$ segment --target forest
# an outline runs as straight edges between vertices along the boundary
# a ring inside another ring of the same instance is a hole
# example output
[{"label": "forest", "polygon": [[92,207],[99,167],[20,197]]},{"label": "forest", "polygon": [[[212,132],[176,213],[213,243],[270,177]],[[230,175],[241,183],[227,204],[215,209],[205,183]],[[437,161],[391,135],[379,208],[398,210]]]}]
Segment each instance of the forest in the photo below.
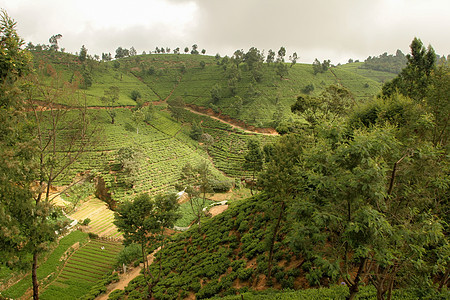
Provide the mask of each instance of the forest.
[{"label": "forest", "polygon": [[[110,53],[92,56],[83,44],[78,54],[66,53],[57,46],[62,34],[51,36],[48,45],[25,45],[12,18],[2,10],[0,30],[0,299],[395,299],[448,299],[450,270],[449,217],[450,168],[449,163],[450,69],[446,59],[437,55],[431,46],[425,47],[419,38],[412,39],[409,54],[382,55],[334,67],[329,60],[300,64],[296,52],[285,63],[286,49],[264,52],[252,46],[247,52],[236,50],[232,56],[209,56],[196,45],[172,50],[164,46],[140,55],[133,49],[117,48],[114,59]],[[124,283],[127,274],[135,274]]]}]

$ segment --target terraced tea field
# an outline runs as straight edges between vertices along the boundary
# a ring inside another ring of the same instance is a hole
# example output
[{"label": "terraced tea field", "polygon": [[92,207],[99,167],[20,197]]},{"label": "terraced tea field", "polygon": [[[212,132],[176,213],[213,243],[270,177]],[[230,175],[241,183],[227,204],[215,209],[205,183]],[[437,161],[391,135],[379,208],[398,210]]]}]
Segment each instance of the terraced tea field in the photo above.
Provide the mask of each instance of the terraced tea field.
[{"label": "terraced tea field", "polygon": [[117,254],[121,251],[122,247],[121,243],[101,240],[92,240],[76,251],[70,256],[56,280],[46,287],[41,296],[41,299],[78,299],[87,293],[91,287],[95,285],[106,274],[112,270],[116,262]]},{"label": "terraced tea field", "polygon": [[118,232],[116,226],[112,223],[114,219],[114,215],[113,211],[109,210],[106,204],[102,201],[96,198],[93,198],[88,201],[84,202],[80,208],[70,216],[75,219],[81,221],[88,218],[92,221],[89,224],[89,231],[102,237],[121,238],[122,233]]},{"label": "terraced tea field", "polygon": [[103,275],[112,269],[115,263],[117,254],[119,253],[122,248],[121,243],[101,240],[92,240],[77,251],[70,257],[56,281],[58,282],[75,279],[80,279],[92,282],[96,282],[97,280],[101,279]]}]

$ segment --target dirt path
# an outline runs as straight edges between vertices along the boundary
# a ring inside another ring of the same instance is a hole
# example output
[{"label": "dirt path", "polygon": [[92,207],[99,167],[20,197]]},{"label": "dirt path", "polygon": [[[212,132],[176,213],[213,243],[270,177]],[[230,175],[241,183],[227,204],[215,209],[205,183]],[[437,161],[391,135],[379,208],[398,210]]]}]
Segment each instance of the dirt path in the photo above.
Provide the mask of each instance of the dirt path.
[{"label": "dirt path", "polygon": [[227,205],[217,205],[219,206],[215,206],[209,209],[209,212],[213,217],[217,215],[222,213],[223,212],[228,209],[229,206]]},{"label": "dirt path", "polygon": [[[111,284],[107,286],[107,292],[95,298],[95,300],[107,300],[111,292],[117,289],[123,290],[129,283],[129,282],[135,278],[140,275],[142,268],[141,264],[140,266],[130,269],[128,269],[127,273],[119,275],[119,281]],[[147,256],[148,264],[152,264],[156,254],[160,249],[160,247],[153,252]]]},{"label": "dirt path", "polygon": [[260,132],[257,130],[250,130],[241,126],[237,125],[222,119],[216,116],[204,113],[197,111],[191,107],[184,107],[191,112],[199,115],[206,116],[226,124],[229,125],[234,128],[237,128],[247,133],[264,135],[268,135],[273,136],[273,135],[277,135],[279,134],[275,131],[276,132]]}]

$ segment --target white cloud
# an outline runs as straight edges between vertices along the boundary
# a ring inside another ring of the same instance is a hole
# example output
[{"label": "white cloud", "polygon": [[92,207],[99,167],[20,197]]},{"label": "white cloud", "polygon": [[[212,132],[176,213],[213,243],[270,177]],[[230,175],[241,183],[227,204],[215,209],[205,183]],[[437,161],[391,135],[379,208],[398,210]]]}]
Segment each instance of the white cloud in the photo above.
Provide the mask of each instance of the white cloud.
[{"label": "white cloud", "polygon": [[34,43],[48,43],[48,38],[57,33],[62,33],[61,46],[72,52],[78,51],[84,43],[91,53],[112,52],[119,46],[126,47],[134,46],[139,51],[147,51],[156,47],[184,47],[196,43],[210,54],[231,54],[237,49],[247,49],[254,46],[260,49],[276,49],[285,45],[289,54],[296,51],[304,62],[312,62],[316,57],[321,60],[331,58],[334,63],[345,61],[349,58],[364,59],[370,55],[378,55],[386,51],[392,54],[397,49],[408,52],[408,45],[416,35],[426,44],[430,43],[440,54],[450,54],[450,40],[446,38],[446,31],[450,26],[450,0],[308,0],[226,0],[131,0],[125,1],[85,0],[0,0],[0,7],[5,8],[18,23],[19,34],[25,39]]}]

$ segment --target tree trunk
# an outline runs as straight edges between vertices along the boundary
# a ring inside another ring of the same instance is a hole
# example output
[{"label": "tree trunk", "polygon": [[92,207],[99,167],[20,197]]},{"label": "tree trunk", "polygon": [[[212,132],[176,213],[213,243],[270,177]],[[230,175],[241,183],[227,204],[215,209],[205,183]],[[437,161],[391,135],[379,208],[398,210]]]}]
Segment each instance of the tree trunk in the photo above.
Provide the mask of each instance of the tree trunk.
[{"label": "tree trunk", "polygon": [[272,273],[272,266],[273,256],[274,244],[276,239],[277,233],[279,229],[285,206],[285,204],[283,201],[280,208],[280,213],[279,213],[276,226],[275,226],[270,245],[269,257],[268,262],[268,277],[270,280]]},{"label": "tree trunk", "polygon": [[362,258],[359,266],[358,271],[354,280],[353,284],[350,285],[349,290],[350,293],[348,297],[345,298],[348,300],[353,300],[358,292],[359,292],[359,285],[361,278],[363,272],[366,264],[367,258]]},{"label": "tree trunk", "polygon": [[32,276],[33,294],[33,300],[38,300],[39,298],[39,286],[37,278],[37,265],[38,255],[35,251],[33,254],[32,272]]},{"label": "tree trunk", "polygon": [[359,286],[357,284],[353,284],[355,285],[350,286],[349,290],[350,294],[347,298],[346,296],[346,300],[353,300],[358,292],[359,292]]},{"label": "tree trunk", "polygon": [[447,285],[449,279],[450,271],[450,263],[447,267],[447,269],[441,280],[439,284],[439,286],[438,290],[441,291],[442,291],[442,288]]},{"label": "tree trunk", "polygon": [[147,282],[147,265],[146,267],[147,258],[145,253],[145,249],[144,248],[145,242],[142,242],[141,245],[141,250],[143,261],[143,263],[144,267],[143,265],[144,270],[143,271],[144,278]]},{"label": "tree trunk", "polygon": [[147,292],[148,292],[147,299],[150,300],[152,299],[152,293],[153,285],[152,283],[148,283]]}]

